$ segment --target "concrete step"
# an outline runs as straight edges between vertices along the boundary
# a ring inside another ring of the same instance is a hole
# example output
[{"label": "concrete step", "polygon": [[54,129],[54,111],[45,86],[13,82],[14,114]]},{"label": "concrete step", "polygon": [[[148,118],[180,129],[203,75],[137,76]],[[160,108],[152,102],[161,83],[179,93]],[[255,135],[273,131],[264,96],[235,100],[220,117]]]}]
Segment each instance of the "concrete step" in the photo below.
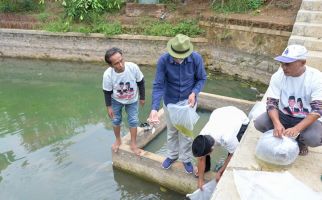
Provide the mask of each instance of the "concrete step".
[{"label": "concrete step", "polygon": [[292,35],[304,36],[311,37],[315,37],[317,38],[322,37],[322,23],[315,23],[299,22],[295,22],[294,26],[293,27]]},{"label": "concrete step", "polygon": [[309,66],[319,69],[322,73],[322,52],[316,51],[309,51],[307,61],[307,65],[309,65]]},{"label": "concrete step", "polygon": [[299,44],[305,46],[308,50],[315,51],[321,51],[322,53],[322,36],[321,38],[307,37],[299,36],[295,35],[291,35],[290,40],[289,38],[288,44]]},{"label": "concrete step", "polygon": [[301,9],[306,10],[318,11],[322,11],[322,0],[303,0],[301,5]]},{"label": "concrete step", "polygon": [[322,24],[322,11],[315,11],[303,10],[299,10],[298,14],[297,15],[296,22],[304,22],[317,23]]}]

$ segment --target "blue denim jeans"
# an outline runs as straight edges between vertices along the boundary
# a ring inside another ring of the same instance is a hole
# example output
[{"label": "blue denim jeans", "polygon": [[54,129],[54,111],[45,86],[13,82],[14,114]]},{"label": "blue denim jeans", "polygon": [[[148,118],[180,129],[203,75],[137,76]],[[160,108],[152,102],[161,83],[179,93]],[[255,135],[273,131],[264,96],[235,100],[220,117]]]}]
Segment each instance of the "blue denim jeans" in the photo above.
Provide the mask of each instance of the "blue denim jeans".
[{"label": "blue denim jeans", "polygon": [[125,110],[127,114],[127,118],[128,124],[130,128],[134,128],[137,127],[139,122],[138,117],[138,103],[137,101],[133,103],[129,104],[123,104],[117,101],[112,98],[112,107],[114,114],[114,119],[112,120],[113,126],[120,126],[120,125],[122,121],[122,108],[125,107]]}]

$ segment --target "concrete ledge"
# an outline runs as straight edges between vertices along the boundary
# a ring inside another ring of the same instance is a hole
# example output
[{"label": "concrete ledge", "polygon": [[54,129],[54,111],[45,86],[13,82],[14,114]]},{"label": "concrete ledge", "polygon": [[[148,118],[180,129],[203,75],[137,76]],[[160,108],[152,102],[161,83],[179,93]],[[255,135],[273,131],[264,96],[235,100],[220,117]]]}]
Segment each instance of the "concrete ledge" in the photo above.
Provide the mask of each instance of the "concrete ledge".
[{"label": "concrete ledge", "polygon": [[[123,143],[117,153],[112,153],[113,166],[126,172],[155,183],[162,185],[162,186],[178,192],[184,194],[190,193],[197,189],[197,179],[191,174],[187,174],[184,172],[184,168],[181,162],[174,163],[170,169],[166,170],[162,169],[161,165],[165,157],[144,150],[140,157],[135,155],[130,149],[129,145],[130,139],[130,133],[122,138]],[[254,103],[249,101],[242,100],[206,93],[201,93],[199,97],[199,102],[198,106],[202,108],[212,110],[219,107],[233,105],[247,112],[248,112]],[[166,126],[165,122],[163,108],[158,112],[160,119],[160,124],[152,135],[151,132],[145,132],[141,129],[139,129],[137,139],[138,146],[142,148],[155,138]],[[212,171],[205,174],[207,180],[211,180],[216,175]]]}]

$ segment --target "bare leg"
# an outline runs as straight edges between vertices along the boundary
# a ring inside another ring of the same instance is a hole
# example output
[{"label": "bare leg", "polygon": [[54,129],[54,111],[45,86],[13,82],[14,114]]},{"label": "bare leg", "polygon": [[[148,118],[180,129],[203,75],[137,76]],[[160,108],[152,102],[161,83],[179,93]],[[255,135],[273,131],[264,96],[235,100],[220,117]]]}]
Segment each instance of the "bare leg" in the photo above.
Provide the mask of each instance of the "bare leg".
[{"label": "bare leg", "polygon": [[115,152],[117,152],[119,148],[119,147],[121,144],[120,128],[120,126],[114,126],[113,128],[116,139],[113,145],[112,146],[112,150]]},{"label": "bare leg", "polygon": [[140,155],[141,151],[142,150],[138,148],[136,144],[137,131],[137,127],[132,127],[134,128],[130,128],[131,139],[131,143],[130,147],[133,152],[137,155]]}]

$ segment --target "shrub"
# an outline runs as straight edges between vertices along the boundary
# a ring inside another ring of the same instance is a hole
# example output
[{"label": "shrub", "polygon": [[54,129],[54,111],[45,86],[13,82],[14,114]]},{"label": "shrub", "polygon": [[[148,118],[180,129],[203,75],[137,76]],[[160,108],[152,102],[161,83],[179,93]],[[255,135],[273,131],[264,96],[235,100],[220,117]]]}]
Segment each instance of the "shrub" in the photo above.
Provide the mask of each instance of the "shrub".
[{"label": "shrub", "polygon": [[186,21],[182,21],[177,24],[172,24],[168,22],[162,22],[154,23],[149,25],[145,24],[144,31],[142,32],[146,35],[164,36],[168,36],[170,37],[174,36],[179,33],[180,33],[193,37],[201,34],[205,31],[201,29],[200,29],[196,21],[188,20],[184,20]]},{"label": "shrub", "polygon": [[255,10],[259,8],[260,6],[264,4],[264,0],[226,0],[224,1],[215,1],[215,3],[213,5],[214,10],[222,12],[245,12],[251,10]]},{"label": "shrub", "polygon": [[43,4],[39,4],[39,0],[0,0],[0,11],[3,12],[20,12],[37,11],[41,10],[44,8]]}]

